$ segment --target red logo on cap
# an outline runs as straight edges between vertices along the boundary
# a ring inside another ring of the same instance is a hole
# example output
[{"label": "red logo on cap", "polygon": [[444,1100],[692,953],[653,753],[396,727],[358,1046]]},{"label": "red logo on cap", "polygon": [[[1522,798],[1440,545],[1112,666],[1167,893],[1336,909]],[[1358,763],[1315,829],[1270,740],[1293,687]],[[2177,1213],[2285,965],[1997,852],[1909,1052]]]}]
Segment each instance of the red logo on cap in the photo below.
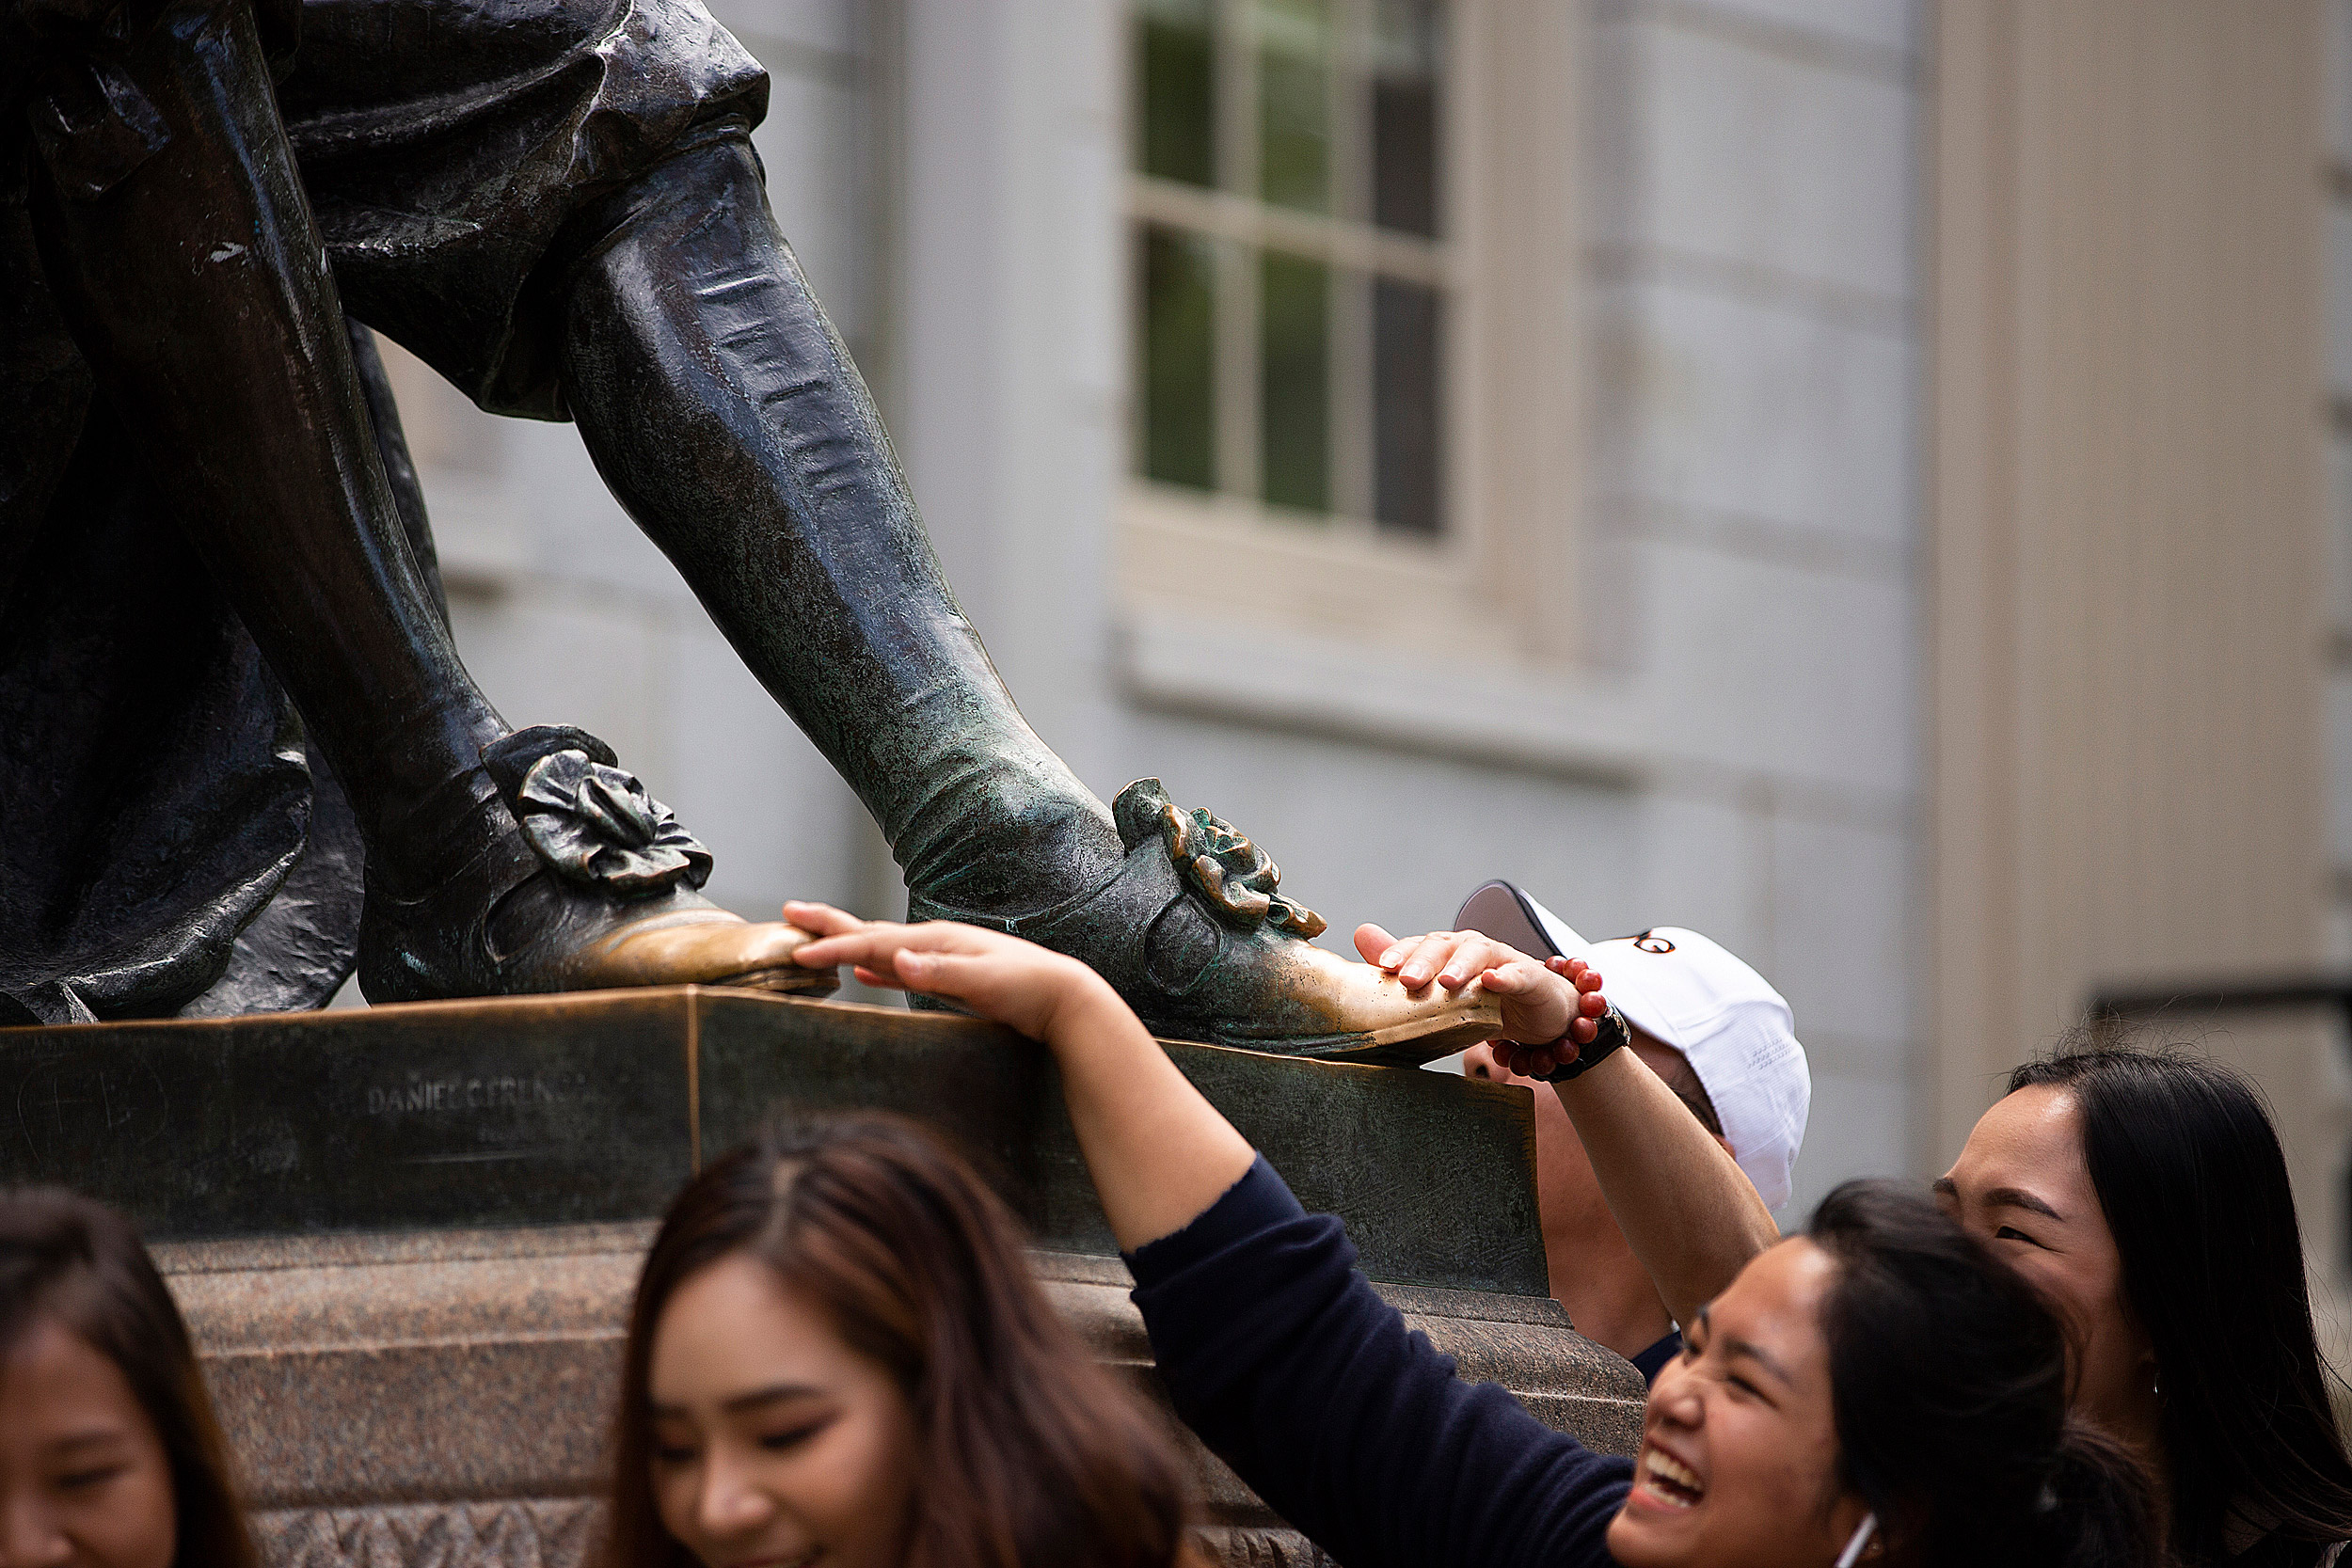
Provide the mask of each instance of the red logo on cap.
[{"label": "red logo on cap", "polygon": [[1661,955],[1676,951],[1676,944],[1670,940],[1656,934],[1653,929],[1642,933],[1633,939],[1633,944],[1637,949],[1646,953]]}]

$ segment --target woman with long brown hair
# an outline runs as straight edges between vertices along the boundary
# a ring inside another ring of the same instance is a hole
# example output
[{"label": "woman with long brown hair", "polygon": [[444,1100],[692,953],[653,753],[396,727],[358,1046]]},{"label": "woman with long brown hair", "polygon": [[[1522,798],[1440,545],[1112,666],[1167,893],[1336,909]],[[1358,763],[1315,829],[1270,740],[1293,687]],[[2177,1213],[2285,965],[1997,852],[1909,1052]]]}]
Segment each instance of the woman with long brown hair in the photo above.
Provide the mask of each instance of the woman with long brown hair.
[{"label": "woman with long brown hair", "polygon": [[867,1113],[787,1125],[709,1165],[671,1204],[640,1277],[625,1353],[604,1568],[1050,1568],[1054,1565],[1156,1568],[1187,1561],[1185,1473],[1157,1424],[1089,1358],[1029,1272],[1018,1223],[967,1164],[933,1135],[902,1117]]},{"label": "woman with long brown hair", "polygon": [[258,1568],[258,1559],[231,1484],[225,1451],[183,1322],[131,1223],[106,1207],[58,1190],[0,1194],[0,1565],[87,1568]]}]

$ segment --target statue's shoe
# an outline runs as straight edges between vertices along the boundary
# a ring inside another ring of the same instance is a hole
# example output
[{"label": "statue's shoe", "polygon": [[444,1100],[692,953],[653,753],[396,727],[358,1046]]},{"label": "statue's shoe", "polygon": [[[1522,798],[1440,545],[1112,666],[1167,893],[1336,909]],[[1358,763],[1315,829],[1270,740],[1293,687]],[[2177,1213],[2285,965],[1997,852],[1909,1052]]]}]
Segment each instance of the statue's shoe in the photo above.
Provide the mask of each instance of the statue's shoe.
[{"label": "statue's shoe", "polygon": [[838,972],[800,967],[791,956],[812,937],[783,922],[750,923],[697,893],[711,858],[595,738],[576,730],[541,728],[510,735],[485,751],[485,770],[496,788],[463,809],[429,886],[406,895],[384,887],[371,872],[361,927],[358,973],[362,992],[373,1003],[691,983],[822,995],[838,989]]},{"label": "statue's shoe", "polygon": [[1501,1003],[1474,984],[1456,992],[1433,985],[1410,991],[1396,978],[1312,945],[1325,922],[1278,893],[1279,872],[1263,851],[1208,812],[1176,807],[1154,778],[1131,784],[1112,809],[1127,854],[1119,869],[1098,886],[1039,912],[1014,917],[960,909],[914,894],[910,900],[910,920],[950,919],[1010,932],[1086,961],[1109,980],[1156,1036],[1286,1054],[1412,1065],[1458,1051],[1501,1034]]}]

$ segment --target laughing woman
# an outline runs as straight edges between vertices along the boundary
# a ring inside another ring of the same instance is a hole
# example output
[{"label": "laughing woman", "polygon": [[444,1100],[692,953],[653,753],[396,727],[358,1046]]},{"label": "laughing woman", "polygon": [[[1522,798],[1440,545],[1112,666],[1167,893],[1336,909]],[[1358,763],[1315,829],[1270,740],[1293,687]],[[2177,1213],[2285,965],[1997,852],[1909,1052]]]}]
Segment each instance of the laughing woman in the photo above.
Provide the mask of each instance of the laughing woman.
[{"label": "laughing woman", "polygon": [[[2127,1452],[2068,1418],[2063,1333],[2025,1281],[1924,1197],[1852,1183],[1825,1201],[1807,1232],[1758,1255],[1692,1323],[1687,1351],[1654,1385],[1636,1462],[1597,1455],[1544,1426],[1496,1386],[1470,1386],[1353,1271],[1354,1253],[1337,1221],[1307,1214],[1277,1176],[1176,1069],[1110,988],[1086,967],[1017,940],[952,925],[871,926],[819,906],[788,906],[787,919],[828,937],[801,950],[803,962],[856,964],[862,979],[941,996],[1043,1041],[1057,1059],[1074,1129],[1112,1227],[1128,1255],[1160,1370],[1181,1415],[1277,1510],[1350,1568],[1413,1564],[1551,1565],[1555,1568],[1933,1568],[2000,1561],[2007,1568],[2141,1568],[2154,1561],[2152,1487]],[[1504,998],[1504,1024],[1520,1041],[1590,1041],[1597,978],[1579,979],[1587,1001],[1534,1018],[1540,970],[1522,958],[1484,976]],[[1620,1051],[1585,1076],[1642,1070]],[[1682,1115],[1658,1118],[1660,1137],[1697,1124]]]}]

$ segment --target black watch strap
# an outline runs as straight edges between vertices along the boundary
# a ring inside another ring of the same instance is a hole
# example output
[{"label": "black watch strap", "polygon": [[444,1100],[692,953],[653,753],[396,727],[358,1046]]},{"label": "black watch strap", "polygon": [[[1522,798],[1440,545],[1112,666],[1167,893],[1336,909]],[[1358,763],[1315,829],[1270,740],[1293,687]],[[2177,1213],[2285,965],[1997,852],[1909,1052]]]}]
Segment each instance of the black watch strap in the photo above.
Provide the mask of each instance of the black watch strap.
[{"label": "black watch strap", "polygon": [[[1556,1082],[1575,1079],[1630,1042],[1630,1025],[1613,1005],[1597,1021],[1597,1037],[1591,1043],[1579,1046],[1576,1058],[1536,1077],[1540,1082]],[[1574,1043],[1565,1032],[1552,1045]]]}]

